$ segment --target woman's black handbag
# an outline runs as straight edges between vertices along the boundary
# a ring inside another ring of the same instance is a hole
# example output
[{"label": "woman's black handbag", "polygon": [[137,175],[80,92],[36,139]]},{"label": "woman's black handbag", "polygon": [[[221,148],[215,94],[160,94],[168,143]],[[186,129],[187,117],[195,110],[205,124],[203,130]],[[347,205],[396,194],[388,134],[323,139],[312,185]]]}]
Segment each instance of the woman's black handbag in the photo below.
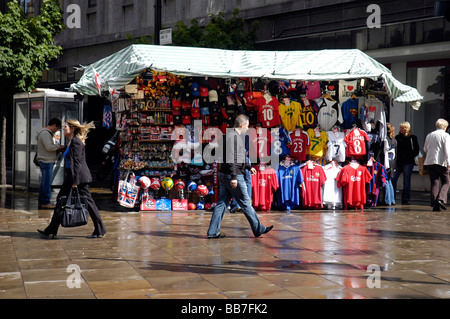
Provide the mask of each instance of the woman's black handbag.
[{"label": "woman's black handbag", "polygon": [[79,193],[78,188],[73,188],[68,196],[61,196],[60,201],[61,226],[66,227],[76,227],[86,225],[88,221],[88,217],[89,213],[87,207],[87,203],[86,199],[81,197]]}]

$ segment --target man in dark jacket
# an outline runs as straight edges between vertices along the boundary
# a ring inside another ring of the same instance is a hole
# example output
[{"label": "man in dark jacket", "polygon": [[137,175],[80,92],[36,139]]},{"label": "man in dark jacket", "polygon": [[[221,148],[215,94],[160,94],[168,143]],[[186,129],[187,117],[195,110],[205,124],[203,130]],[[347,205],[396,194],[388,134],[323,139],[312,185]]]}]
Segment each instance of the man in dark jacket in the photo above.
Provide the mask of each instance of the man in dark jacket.
[{"label": "man in dark jacket", "polygon": [[257,215],[251,204],[251,200],[248,195],[247,188],[244,177],[246,167],[251,170],[253,175],[256,171],[250,167],[246,159],[245,140],[245,134],[248,130],[249,120],[247,116],[243,115],[236,116],[234,128],[227,130],[226,139],[226,144],[224,148],[224,153],[225,163],[222,163],[219,173],[219,198],[216,206],[213,212],[207,234],[208,238],[221,238],[226,236],[220,232],[220,226],[227,207],[232,197],[236,200],[246,217],[251,227],[254,236],[258,237],[270,231],[274,226],[266,227],[261,224]]}]

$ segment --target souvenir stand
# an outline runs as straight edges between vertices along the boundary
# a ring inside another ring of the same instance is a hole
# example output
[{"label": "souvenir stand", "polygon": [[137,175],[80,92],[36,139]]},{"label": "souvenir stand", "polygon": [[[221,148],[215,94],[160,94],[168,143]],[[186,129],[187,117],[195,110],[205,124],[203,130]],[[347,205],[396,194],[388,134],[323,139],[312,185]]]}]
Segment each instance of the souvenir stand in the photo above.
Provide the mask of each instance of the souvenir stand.
[{"label": "souvenir stand", "polygon": [[[218,198],[219,140],[233,124],[234,118],[239,114],[246,114],[250,119],[249,147],[250,158],[258,173],[251,178],[253,207],[260,210],[283,209],[359,208],[377,205],[379,191],[386,183],[385,168],[387,161],[386,123],[385,106],[392,100],[399,102],[410,102],[413,108],[419,108],[422,97],[416,90],[397,81],[388,69],[359,50],[279,51],[240,51],[170,46],[132,45],[87,67],[82,78],[70,88],[83,94],[103,94],[110,100],[119,136],[121,180],[119,184],[119,202],[126,207],[138,206],[142,210],[170,210],[207,209],[213,207]],[[280,165],[271,165],[271,156],[277,156]]]}]

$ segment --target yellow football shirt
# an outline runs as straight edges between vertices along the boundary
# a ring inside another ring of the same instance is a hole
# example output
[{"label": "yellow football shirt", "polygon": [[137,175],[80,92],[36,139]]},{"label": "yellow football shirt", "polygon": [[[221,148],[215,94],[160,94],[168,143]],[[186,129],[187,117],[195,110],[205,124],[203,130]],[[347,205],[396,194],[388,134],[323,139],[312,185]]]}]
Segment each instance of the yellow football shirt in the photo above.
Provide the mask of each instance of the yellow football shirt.
[{"label": "yellow football shirt", "polygon": [[306,130],[310,140],[310,145],[307,151],[307,155],[309,155],[317,157],[323,157],[325,154],[327,148],[326,146],[328,142],[328,136],[326,132],[321,130],[320,131],[320,136],[317,136],[316,133],[315,129],[310,128],[310,129]]},{"label": "yellow football shirt", "polygon": [[[300,115],[301,111],[301,105],[299,102],[293,101],[289,101],[289,103],[287,103],[283,100],[284,103],[280,103],[279,108],[279,112],[282,123],[283,126],[289,131],[294,131],[296,127],[296,126],[303,127]],[[290,105],[285,105],[288,104]]]}]

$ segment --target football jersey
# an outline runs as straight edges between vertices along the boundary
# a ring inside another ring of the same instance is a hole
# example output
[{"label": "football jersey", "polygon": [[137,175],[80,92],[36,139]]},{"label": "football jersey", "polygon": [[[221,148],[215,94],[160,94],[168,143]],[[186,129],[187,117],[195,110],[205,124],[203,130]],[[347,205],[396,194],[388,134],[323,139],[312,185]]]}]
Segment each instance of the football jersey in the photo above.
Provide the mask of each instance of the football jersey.
[{"label": "football jersey", "polygon": [[301,106],[299,102],[293,101],[289,101],[289,99],[283,100],[284,104],[280,102],[279,108],[279,112],[282,124],[288,131],[294,131],[297,126],[302,127],[302,124],[300,116],[301,112]]},{"label": "football jersey", "polygon": [[322,198],[323,204],[334,207],[342,208],[342,188],[337,187],[337,183],[336,178],[342,169],[341,165],[335,165],[334,163],[330,163],[323,167],[326,176],[326,180],[322,188]]},{"label": "football jersey", "polygon": [[303,129],[314,128],[317,126],[317,114],[319,110],[317,103],[313,100],[308,99],[304,97],[301,101],[302,106],[302,110],[300,114],[301,122],[303,126]]},{"label": "football jersey", "polygon": [[255,104],[257,107],[257,115],[258,123],[261,123],[263,127],[268,128],[276,126],[281,124],[279,112],[279,103],[277,99],[272,97],[271,100],[268,100],[264,97],[260,97],[256,99]]},{"label": "football jersey", "polygon": [[290,147],[290,156],[295,159],[299,161],[305,161],[306,157],[307,150],[310,145],[310,139],[307,133],[307,132],[304,131],[300,129],[296,129],[293,133],[290,134],[290,139],[291,143],[289,149]]},{"label": "football jersey", "polygon": [[275,130],[271,129],[272,137],[271,150],[271,154],[273,155],[284,156],[290,154],[290,150],[291,140],[288,131],[282,126],[277,129],[276,127]]},{"label": "football jersey", "polygon": [[300,205],[300,186],[303,182],[303,179],[300,167],[297,165],[292,165],[287,167],[280,165],[277,171],[277,177],[279,185],[278,195],[277,199],[279,207],[289,210],[295,207]]},{"label": "football jersey", "polygon": [[320,82],[318,81],[310,81],[306,82],[306,84],[307,88],[306,93],[308,99],[314,100],[320,97],[321,95],[321,91]]},{"label": "football jersey", "polygon": [[353,124],[356,124],[358,119],[359,104],[359,100],[357,99],[348,99],[342,104],[341,108],[343,120],[343,123],[344,129],[348,129],[352,128]]},{"label": "football jersey", "polygon": [[307,130],[308,137],[309,135],[310,144],[308,149],[306,155],[309,155],[317,157],[323,157],[325,154],[326,150],[326,146],[328,142],[328,136],[326,132],[321,130],[319,130],[320,134],[316,135],[316,130],[318,129],[313,129],[311,128]]},{"label": "football jersey", "polygon": [[334,131],[328,131],[327,134],[328,138],[326,158],[329,161],[335,160],[339,162],[344,162],[345,160],[345,141],[344,143],[345,134],[344,132]]},{"label": "football jersey", "polygon": [[331,130],[332,127],[337,124],[343,122],[342,114],[340,105],[337,102],[322,98],[320,98],[315,101],[319,107],[319,112],[318,110],[317,118],[318,124],[322,130],[327,131]]},{"label": "football jersey", "polygon": [[257,162],[256,159],[261,159],[270,156],[270,152],[271,148],[270,148],[272,140],[271,138],[271,134],[269,129],[261,128],[260,127],[255,129],[253,128],[249,129],[248,133],[250,142],[249,147],[249,156],[252,162]]},{"label": "football jersey", "polygon": [[370,141],[370,140],[366,132],[358,128],[356,128],[350,131],[349,131],[347,135],[345,136],[344,141],[346,145],[346,157],[361,157],[366,155],[366,141]]},{"label": "football jersey", "polygon": [[322,202],[321,189],[327,178],[322,167],[312,162],[307,162],[301,169],[302,174],[304,183],[302,193],[302,201],[303,207],[316,208],[322,208],[323,206]]},{"label": "football jersey", "polygon": [[366,167],[355,163],[355,164],[352,163],[345,166],[338,175],[336,179],[338,187],[343,187],[344,199],[344,206],[345,210],[349,206],[362,209],[366,201],[366,189],[365,185],[370,182],[372,177]]},{"label": "football jersey", "polygon": [[257,165],[259,166],[254,166],[257,172],[256,174],[251,176],[252,190],[252,203],[253,207],[259,210],[270,210],[273,200],[273,195],[279,186],[276,172],[272,167]]},{"label": "football jersey", "polygon": [[367,164],[367,169],[372,177],[369,184],[368,188],[367,199],[367,203],[371,206],[377,206],[378,196],[381,188],[386,186],[388,178],[386,170],[382,164],[373,160],[372,165]]}]

